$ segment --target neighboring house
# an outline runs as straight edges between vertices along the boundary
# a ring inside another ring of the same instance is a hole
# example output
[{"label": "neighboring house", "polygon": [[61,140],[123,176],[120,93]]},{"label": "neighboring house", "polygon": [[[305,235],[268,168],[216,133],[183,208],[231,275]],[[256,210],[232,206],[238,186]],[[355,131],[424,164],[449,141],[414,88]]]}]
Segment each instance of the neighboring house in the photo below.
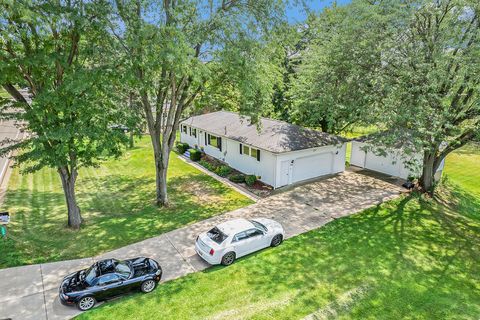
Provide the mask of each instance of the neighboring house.
[{"label": "neighboring house", "polygon": [[246,174],[254,174],[263,182],[276,188],[325,175],[341,172],[345,170],[346,140],[340,137],[276,120],[261,118],[259,126],[250,123],[248,119],[236,113],[224,111],[220,111],[192,117],[180,123],[180,139],[191,146],[202,149],[207,154],[226,163],[233,168]]},{"label": "neighboring house", "polygon": [[[392,176],[399,177],[403,179],[407,179],[410,177],[419,178],[421,175],[421,166],[417,166],[415,170],[407,165],[407,160],[416,162],[420,165],[423,161],[423,155],[418,153],[416,155],[410,156],[405,155],[400,144],[396,147],[389,150],[385,150],[385,155],[376,154],[369,146],[373,146],[375,143],[371,138],[367,136],[352,140],[352,146],[350,164],[359,167],[383,173]],[[435,180],[439,181],[442,175],[445,160],[443,160],[435,174]]]}]

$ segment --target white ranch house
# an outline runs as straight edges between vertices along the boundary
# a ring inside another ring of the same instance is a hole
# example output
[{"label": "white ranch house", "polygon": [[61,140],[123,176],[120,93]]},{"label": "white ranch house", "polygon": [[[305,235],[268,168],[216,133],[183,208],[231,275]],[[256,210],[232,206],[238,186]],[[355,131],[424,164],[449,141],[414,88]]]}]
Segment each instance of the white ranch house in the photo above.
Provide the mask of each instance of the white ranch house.
[{"label": "white ranch house", "polygon": [[[420,164],[423,162],[423,155],[420,153],[413,155],[414,159],[410,156],[405,156],[400,144],[398,146],[389,150],[385,150],[386,155],[379,155],[372,151],[368,146],[373,146],[374,143],[368,136],[359,138],[353,140],[352,144],[350,164],[359,167],[386,174],[392,176],[399,177],[403,179],[408,179],[410,176],[416,178],[421,177],[421,169],[419,168],[412,170],[406,163],[406,158],[413,160]],[[440,180],[444,168],[445,160],[443,160],[436,172],[434,177],[436,181]]]},{"label": "white ranch house", "polygon": [[346,140],[340,137],[280,121],[265,118],[261,118],[260,129],[246,118],[236,113],[224,111],[210,113],[191,117],[181,122],[180,127],[180,141],[188,144],[192,147],[200,148],[207,154],[226,163],[231,167],[245,174],[253,174],[259,177],[259,180],[276,188],[325,175],[341,172],[345,170]]}]

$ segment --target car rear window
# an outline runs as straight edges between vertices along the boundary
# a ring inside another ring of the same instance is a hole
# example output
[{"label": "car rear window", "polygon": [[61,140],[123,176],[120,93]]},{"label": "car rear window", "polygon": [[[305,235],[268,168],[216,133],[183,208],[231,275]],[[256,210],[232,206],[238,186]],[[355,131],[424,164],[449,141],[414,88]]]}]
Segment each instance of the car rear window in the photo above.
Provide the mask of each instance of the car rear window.
[{"label": "car rear window", "polygon": [[221,244],[228,236],[216,227],[214,227],[214,228],[207,232],[207,236],[214,241],[219,244]]},{"label": "car rear window", "polygon": [[268,231],[267,227],[259,222],[254,220],[249,220],[255,227],[266,232]]}]

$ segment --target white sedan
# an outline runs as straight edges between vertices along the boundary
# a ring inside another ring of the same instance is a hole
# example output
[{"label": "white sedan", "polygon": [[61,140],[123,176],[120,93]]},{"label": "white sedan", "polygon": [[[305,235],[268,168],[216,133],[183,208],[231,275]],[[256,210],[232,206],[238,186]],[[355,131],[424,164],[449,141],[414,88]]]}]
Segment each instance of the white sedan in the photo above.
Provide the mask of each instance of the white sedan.
[{"label": "white sedan", "polygon": [[214,265],[217,264],[229,265],[233,263],[235,259],[270,246],[275,247],[283,242],[284,234],[283,228],[279,223],[269,219],[263,218],[257,218],[255,219],[237,219],[222,223],[213,228],[209,231],[201,234],[197,237],[195,247],[197,253],[210,264]]}]

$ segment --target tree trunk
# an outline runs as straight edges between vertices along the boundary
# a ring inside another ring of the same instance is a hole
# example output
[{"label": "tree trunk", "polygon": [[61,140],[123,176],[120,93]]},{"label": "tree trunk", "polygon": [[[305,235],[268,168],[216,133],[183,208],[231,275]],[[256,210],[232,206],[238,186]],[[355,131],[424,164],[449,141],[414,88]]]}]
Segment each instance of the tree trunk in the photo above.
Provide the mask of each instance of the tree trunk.
[{"label": "tree trunk", "polygon": [[75,188],[75,184],[78,173],[74,168],[71,173],[67,167],[59,167],[58,172],[61,178],[63,188],[65,196],[68,212],[68,226],[74,229],[79,229],[82,222],[81,213],[76,201]]},{"label": "tree trunk", "polygon": [[328,122],[327,120],[323,118],[323,120],[322,118],[319,124],[322,131],[323,132],[329,133],[329,129]]},{"label": "tree trunk", "polygon": [[422,176],[421,176],[419,181],[420,185],[424,191],[430,194],[430,195],[433,194],[434,178],[435,164],[436,160],[435,153],[427,151],[425,151],[424,154],[423,164],[422,171]]},{"label": "tree trunk", "polygon": [[129,148],[133,148],[134,146],[134,131],[132,130],[130,130],[129,143]]},{"label": "tree trunk", "polygon": [[167,177],[169,150],[168,146],[164,146],[160,152],[155,152],[156,179],[156,204],[159,206],[168,206],[169,203],[167,191]]}]

